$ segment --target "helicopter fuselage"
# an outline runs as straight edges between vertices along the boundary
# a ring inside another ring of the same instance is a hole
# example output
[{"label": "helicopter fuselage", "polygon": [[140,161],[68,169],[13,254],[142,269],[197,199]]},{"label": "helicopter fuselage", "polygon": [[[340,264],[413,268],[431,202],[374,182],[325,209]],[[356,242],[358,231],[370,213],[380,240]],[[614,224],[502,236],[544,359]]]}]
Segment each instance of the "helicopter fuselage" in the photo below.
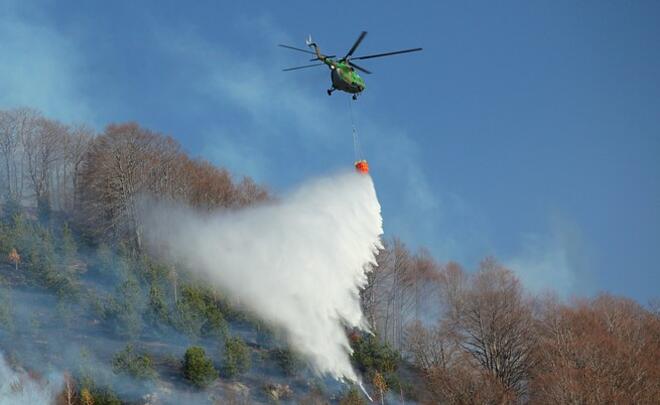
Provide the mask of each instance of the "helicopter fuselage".
[{"label": "helicopter fuselage", "polygon": [[327,63],[331,71],[331,79],[333,88],[353,94],[361,93],[366,87],[363,79],[349,66],[343,63],[332,61],[328,61]]},{"label": "helicopter fuselage", "polygon": [[332,89],[328,90],[328,94],[331,94],[333,89],[339,90],[353,94],[358,94],[365,90],[366,86],[364,80],[358,75],[350,64],[343,60],[335,60],[330,57],[323,55],[315,43],[311,43],[310,45],[314,50],[317,56],[317,59],[323,62],[330,68],[331,72]]}]

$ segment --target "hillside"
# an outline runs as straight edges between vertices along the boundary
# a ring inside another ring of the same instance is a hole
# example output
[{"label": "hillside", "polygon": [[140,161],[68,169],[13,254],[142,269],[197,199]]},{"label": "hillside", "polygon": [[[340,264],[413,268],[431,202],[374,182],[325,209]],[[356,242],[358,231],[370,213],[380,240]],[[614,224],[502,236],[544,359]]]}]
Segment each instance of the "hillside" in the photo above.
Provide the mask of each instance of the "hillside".
[{"label": "hillside", "polygon": [[[202,216],[221,212],[231,215],[266,204],[280,205],[280,199],[247,177],[238,180],[225,170],[186,155],[175,140],[131,123],[110,125],[100,135],[83,126],[73,127],[50,120],[29,109],[0,111],[1,180],[0,231],[0,348],[6,364],[0,363],[0,372],[16,380],[9,386],[0,382],[0,395],[16,399],[35,391],[61,404],[294,403],[367,403],[355,384],[345,384],[315,372],[307,352],[291,343],[291,333],[276,321],[260,317],[234,293],[201,277],[192,261],[176,261],[149,246],[149,227],[143,212],[155,209],[144,195],[172,204],[182,204]],[[343,331],[354,351],[350,361],[373,398],[386,403],[651,403],[660,396],[660,314],[656,305],[645,307],[629,299],[607,295],[565,301],[553,296],[531,296],[512,273],[492,258],[485,258],[478,269],[469,272],[456,263],[439,263],[424,250],[411,252],[401,240],[395,238],[385,241],[358,300],[374,335],[345,326]]]}]

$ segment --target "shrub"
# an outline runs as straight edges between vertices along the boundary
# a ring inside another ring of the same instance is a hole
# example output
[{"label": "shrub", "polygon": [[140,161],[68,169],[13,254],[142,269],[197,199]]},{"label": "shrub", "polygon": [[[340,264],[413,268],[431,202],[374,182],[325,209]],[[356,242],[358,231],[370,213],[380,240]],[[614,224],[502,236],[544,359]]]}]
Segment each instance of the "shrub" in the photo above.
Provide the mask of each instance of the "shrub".
[{"label": "shrub", "polygon": [[227,329],[227,325],[220,307],[220,303],[216,300],[211,292],[203,288],[189,285],[183,287],[181,297],[177,304],[177,311],[173,320],[175,327],[189,336],[194,339],[200,336],[209,337],[223,337],[226,333]]},{"label": "shrub", "polygon": [[207,357],[203,348],[196,346],[192,346],[185,352],[184,359],[183,372],[186,379],[187,379],[196,386],[202,388],[207,386],[218,377],[218,372],[214,367],[212,361]]},{"label": "shrub", "polygon": [[358,390],[356,386],[352,386],[341,399],[339,403],[341,405],[366,405],[367,401],[364,399],[362,394]]},{"label": "shrub", "polygon": [[278,348],[273,350],[272,357],[280,367],[284,373],[288,376],[294,376],[303,366],[302,362],[294,352],[287,348]]},{"label": "shrub", "polygon": [[117,287],[115,295],[117,298],[115,310],[117,331],[123,336],[133,339],[137,338],[140,334],[143,327],[142,322],[143,298],[139,283],[134,276],[128,275],[125,280]]},{"label": "shrub", "polygon": [[102,243],[98,245],[96,252],[96,267],[99,273],[105,275],[114,275],[116,270],[115,267],[114,255],[110,247],[106,243]]},{"label": "shrub", "polygon": [[152,326],[159,327],[161,323],[166,324],[170,321],[170,318],[167,304],[163,292],[156,281],[152,282],[149,290],[147,308],[146,317]]},{"label": "shrub", "polygon": [[397,368],[399,359],[398,353],[389,347],[387,343],[381,343],[375,335],[367,335],[354,341],[353,350],[354,348],[353,358],[359,369],[364,373],[370,373],[376,371],[383,374],[394,372]]},{"label": "shrub", "polygon": [[124,373],[139,379],[152,379],[156,377],[156,372],[153,366],[153,363],[150,357],[146,355],[135,353],[132,345],[128,344],[125,348],[114,356],[112,361],[113,371],[117,374]]},{"label": "shrub", "polygon": [[14,331],[13,312],[13,307],[10,292],[11,290],[4,288],[0,283],[0,331],[4,330],[5,331],[10,333]]},{"label": "shrub", "polygon": [[233,377],[239,374],[245,373],[250,368],[251,364],[250,352],[248,347],[240,337],[233,337],[225,340],[224,365],[224,372],[227,377]]},{"label": "shrub", "polygon": [[78,249],[74,238],[70,228],[69,228],[68,224],[65,223],[62,229],[61,235],[60,246],[60,252],[65,264],[70,264],[70,261],[74,259],[76,255]]},{"label": "shrub", "polygon": [[111,389],[106,387],[107,388],[100,388],[89,391],[92,401],[91,403],[94,405],[122,405],[121,400],[117,396]]}]

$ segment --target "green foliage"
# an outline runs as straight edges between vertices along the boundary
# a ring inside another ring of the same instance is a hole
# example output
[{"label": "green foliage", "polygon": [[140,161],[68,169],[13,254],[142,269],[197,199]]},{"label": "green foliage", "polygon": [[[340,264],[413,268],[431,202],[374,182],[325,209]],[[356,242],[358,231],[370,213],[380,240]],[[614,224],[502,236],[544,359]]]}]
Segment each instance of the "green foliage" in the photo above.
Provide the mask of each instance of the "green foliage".
[{"label": "green foliage", "polygon": [[377,337],[373,335],[366,335],[356,340],[353,345],[354,352],[353,359],[360,371],[364,373],[370,373],[374,371],[384,374],[394,372],[397,368],[400,357],[398,353],[389,347],[387,343],[379,341]]},{"label": "green foliage", "polygon": [[[49,285],[46,279],[50,273],[53,273],[55,269],[55,252],[50,232],[38,224],[26,224],[24,229],[15,228],[16,233],[22,246],[22,251],[28,250],[27,270],[35,279],[46,283],[47,288]],[[21,222],[17,222],[21,228],[24,226]]]},{"label": "green foliage", "polygon": [[38,338],[41,332],[42,324],[42,320],[40,314],[37,312],[33,312],[30,316],[28,324],[29,326],[29,330],[33,338],[36,339]]},{"label": "green foliage", "polygon": [[80,382],[81,388],[86,388],[91,389],[94,385],[94,381],[92,375],[91,354],[87,348],[83,346],[80,350],[80,358],[78,362],[76,372],[77,378]]},{"label": "green foliage", "polygon": [[201,336],[201,331],[204,321],[201,314],[193,309],[187,301],[181,299],[177,304],[175,313],[173,314],[172,321],[173,326],[179,331],[183,333],[193,340],[197,340]]},{"label": "green foliage", "polygon": [[148,304],[146,317],[151,325],[156,326],[161,324],[165,324],[169,322],[169,311],[160,287],[157,282],[153,282],[150,288],[148,298]]},{"label": "green foliage", "polygon": [[128,344],[123,350],[114,355],[112,362],[113,370],[116,374],[124,373],[134,378],[143,379],[154,379],[157,374],[153,366],[153,362],[149,356],[143,354],[139,354],[135,352],[132,345]]},{"label": "green foliage", "polygon": [[227,324],[221,311],[218,307],[213,305],[209,305],[206,311],[206,315],[207,321],[203,328],[202,332],[206,336],[224,337],[227,332]]},{"label": "green foliage", "polygon": [[22,214],[22,209],[19,201],[15,198],[9,198],[6,199],[4,206],[2,207],[2,211],[0,216],[0,220],[3,224],[8,225],[12,223],[16,215]]},{"label": "green foliage", "polygon": [[[27,221],[23,215],[18,214],[13,217],[12,223],[9,229],[9,238],[11,245],[21,252],[24,272],[22,272],[29,282],[46,288],[56,293],[60,299],[76,300],[79,292],[79,287],[75,275],[58,266],[59,260],[56,252],[52,234],[50,230],[36,222]],[[69,246],[65,249],[69,254],[76,248]]]},{"label": "green foliage", "polygon": [[262,319],[251,312],[243,311],[239,312],[235,310],[235,314],[232,314],[232,319],[246,323],[257,332],[256,339],[257,344],[264,346],[271,346],[274,342],[274,333],[270,325]]},{"label": "green foliage", "polygon": [[100,273],[107,276],[111,276],[117,285],[113,294],[107,296],[104,300],[103,309],[100,313],[104,314],[105,318],[114,321],[115,330],[121,336],[133,340],[139,336],[143,327],[142,313],[145,303],[139,281],[133,270],[134,262],[129,251],[120,249],[116,255],[107,245],[101,244],[97,249],[97,265]]},{"label": "green foliage", "polygon": [[170,272],[170,268],[166,265],[153,260],[147,256],[143,254],[143,263],[145,275],[146,279],[151,283],[158,282],[166,279]]},{"label": "green foliage", "polygon": [[227,326],[223,313],[221,309],[221,305],[209,290],[200,287],[190,286],[185,286],[182,290],[181,297],[177,305],[177,312],[174,320],[174,324],[177,329],[185,333],[192,338],[196,338],[200,336],[211,337],[222,337],[226,336]]},{"label": "green foliage", "polygon": [[89,389],[94,405],[122,405],[122,401],[118,397],[109,387],[103,387],[99,388]]},{"label": "green foliage", "polygon": [[32,229],[25,219],[23,214],[19,213],[15,213],[11,218],[11,219],[6,226],[9,229],[11,241],[14,243],[19,250],[25,250],[28,246],[31,241],[30,241],[29,237],[31,233]]},{"label": "green foliage", "polygon": [[84,297],[82,300],[87,304],[86,309],[90,311],[90,315],[100,318],[105,319],[107,314],[106,313],[106,309],[103,302],[102,298],[97,291],[91,289],[87,289],[84,293]]},{"label": "green foliage", "polygon": [[74,320],[74,308],[69,301],[59,299],[56,306],[57,317],[61,321],[63,326],[69,328]]},{"label": "green foliage", "polygon": [[62,257],[64,263],[67,264],[72,261],[75,257],[77,253],[77,246],[72,233],[67,223],[65,223],[62,229],[60,243],[60,249]]},{"label": "green foliage", "polygon": [[230,378],[248,371],[251,365],[251,357],[249,348],[240,337],[233,337],[225,339],[224,361],[223,370],[225,375]]},{"label": "green foliage", "polygon": [[122,336],[134,339],[138,337],[142,330],[142,311],[144,306],[143,299],[138,281],[130,273],[117,288],[114,297],[108,297],[107,314],[116,321],[117,332]]},{"label": "green foliage", "polygon": [[301,359],[292,351],[288,348],[278,348],[272,350],[271,356],[282,370],[287,376],[294,376],[303,366]]},{"label": "green foliage", "polygon": [[96,250],[97,266],[98,272],[106,276],[115,274],[115,270],[114,255],[112,251],[108,245],[104,243],[100,243]]},{"label": "green foliage", "polygon": [[58,271],[56,269],[48,268],[43,270],[43,281],[46,287],[57,294],[59,300],[69,302],[74,302],[78,300],[80,292],[80,287],[74,275],[66,272]]},{"label": "green foliage", "polygon": [[99,384],[94,378],[94,368],[91,359],[91,354],[87,348],[82,347],[80,351],[80,358],[77,365],[76,378],[78,381],[81,394],[85,389],[90,395],[94,405],[121,405],[122,403],[117,396],[108,386],[107,381],[104,381]]},{"label": "green foliage", "polygon": [[10,290],[0,285],[0,331],[3,330],[11,334],[14,330],[13,309]]},{"label": "green foliage", "polygon": [[355,385],[354,385],[344,394],[339,402],[340,405],[366,405],[367,403],[366,399],[364,398],[362,393],[360,393]]},{"label": "green foliage", "polygon": [[51,217],[52,209],[49,196],[48,194],[44,194],[37,197],[37,214],[40,222],[45,223],[49,221]]},{"label": "green foliage", "polygon": [[121,401],[113,391],[108,388],[92,391],[92,395],[94,399],[94,405],[122,405]]},{"label": "green foliage", "polygon": [[218,372],[214,367],[212,361],[207,357],[203,348],[196,346],[188,348],[184,356],[183,372],[186,379],[187,379],[196,386],[202,388],[207,386],[215,380],[218,376]]},{"label": "green foliage", "polygon": [[0,256],[7,257],[12,248],[14,248],[15,243],[14,242],[12,236],[10,232],[10,227],[0,222]]}]

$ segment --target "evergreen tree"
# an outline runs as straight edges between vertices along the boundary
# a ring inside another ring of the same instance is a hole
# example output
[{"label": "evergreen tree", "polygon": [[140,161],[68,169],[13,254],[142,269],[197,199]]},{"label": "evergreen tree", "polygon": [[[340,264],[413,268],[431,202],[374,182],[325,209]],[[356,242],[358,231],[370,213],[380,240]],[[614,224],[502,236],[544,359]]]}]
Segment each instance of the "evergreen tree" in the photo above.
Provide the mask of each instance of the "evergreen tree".
[{"label": "evergreen tree", "polygon": [[116,374],[126,374],[134,378],[143,379],[154,379],[157,375],[157,374],[153,366],[153,362],[149,356],[136,353],[132,345],[128,343],[123,350],[114,355],[112,362],[113,370]]},{"label": "evergreen tree", "polygon": [[107,244],[102,243],[98,245],[96,250],[97,266],[99,273],[108,276],[115,275],[115,265],[113,252]]},{"label": "evergreen tree", "polygon": [[138,338],[142,330],[142,299],[139,285],[135,277],[128,275],[124,282],[122,282],[118,288],[116,295],[118,299],[117,304],[116,312],[118,324],[118,332],[122,335],[132,339]]},{"label": "evergreen tree", "polygon": [[77,253],[77,247],[72,233],[67,223],[63,225],[61,236],[61,240],[60,247],[63,263],[66,265],[70,264],[74,259]]},{"label": "evergreen tree", "polygon": [[207,357],[203,348],[197,346],[193,346],[186,350],[184,357],[183,372],[186,379],[187,379],[196,386],[202,388],[211,384],[218,376],[218,372],[214,367],[212,361]]},{"label": "evergreen tree", "polygon": [[6,288],[0,282],[0,331],[4,331],[10,333],[14,332],[13,310],[10,289]]},{"label": "evergreen tree", "polygon": [[240,337],[233,337],[225,339],[224,356],[224,372],[226,376],[230,378],[248,371],[251,365],[251,360],[249,348]]},{"label": "evergreen tree", "polygon": [[169,315],[167,305],[165,301],[164,296],[160,287],[157,282],[152,282],[149,292],[148,301],[147,320],[154,326],[169,323]]},{"label": "evergreen tree", "polygon": [[362,394],[358,391],[357,387],[353,385],[340,400],[339,405],[366,405],[367,401],[364,399]]}]

